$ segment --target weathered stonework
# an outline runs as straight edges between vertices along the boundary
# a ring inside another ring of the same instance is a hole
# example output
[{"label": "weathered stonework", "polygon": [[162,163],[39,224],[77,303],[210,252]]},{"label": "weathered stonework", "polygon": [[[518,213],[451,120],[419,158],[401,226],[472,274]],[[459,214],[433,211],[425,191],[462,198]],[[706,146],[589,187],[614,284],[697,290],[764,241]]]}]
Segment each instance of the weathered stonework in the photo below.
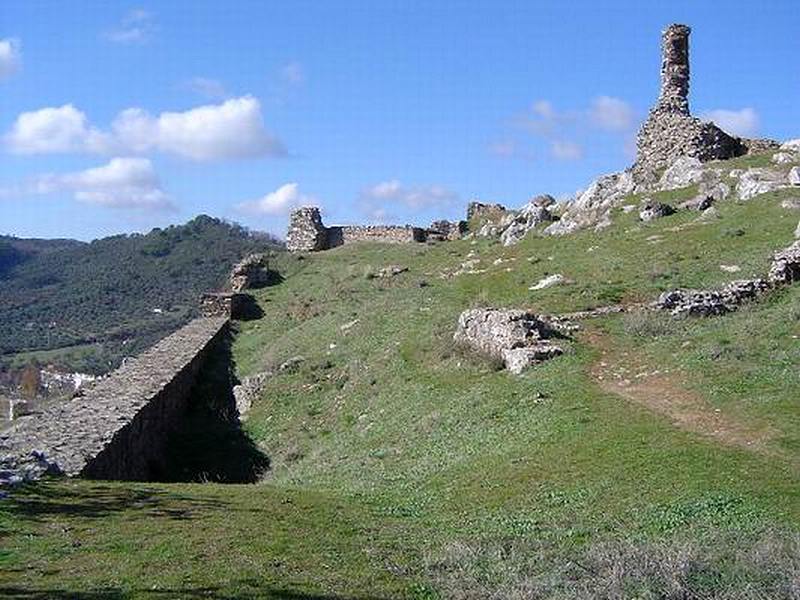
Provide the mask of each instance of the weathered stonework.
[{"label": "weathered stonework", "polygon": [[236,293],[241,292],[247,289],[263,287],[269,283],[270,279],[269,262],[266,254],[250,254],[233,267],[230,277],[229,286],[232,292]]},{"label": "weathered stonework", "polygon": [[79,476],[102,479],[147,480],[158,476],[168,435],[178,425],[187,405],[192,387],[208,356],[227,334],[227,317],[197,318],[139,356],[125,361],[119,369],[94,384],[92,388],[68,401],[49,406],[38,413],[21,418],[0,436],[0,484],[38,478],[44,474]]},{"label": "weathered stonework", "polygon": [[319,208],[315,207],[302,207],[292,211],[286,242],[288,252],[308,252],[319,251],[327,248],[327,230],[323,224]]},{"label": "weathered stonework", "polygon": [[314,207],[301,207],[292,212],[287,238],[287,249],[291,252],[314,252],[359,242],[404,243],[418,243],[427,241],[429,231],[423,228],[408,225],[400,226],[386,225],[340,226],[326,227],[322,221],[319,209]]},{"label": "weathered stonework", "polygon": [[223,292],[208,292],[201,295],[199,303],[201,315],[205,317],[239,318],[246,309],[249,299],[246,294]]},{"label": "weathered stonework", "polygon": [[688,101],[690,73],[689,58],[689,37],[691,30],[687,25],[672,24],[662,34],[661,88],[659,98],[640,130],[637,139],[637,159],[632,171],[637,184],[644,185],[654,184],[659,173],[680,157],[687,156],[696,158],[702,162],[718,159],[725,159],[746,154],[749,148],[744,141],[728,134],[711,122],[705,122],[691,116]]},{"label": "weathered stonework", "polygon": [[475,219],[481,220],[486,219],[494,219],[503,215],[507,210],[505,206],[495,203],[485,203],[478,201],[472,201],[468,203],[466,217],[467,221]]}]

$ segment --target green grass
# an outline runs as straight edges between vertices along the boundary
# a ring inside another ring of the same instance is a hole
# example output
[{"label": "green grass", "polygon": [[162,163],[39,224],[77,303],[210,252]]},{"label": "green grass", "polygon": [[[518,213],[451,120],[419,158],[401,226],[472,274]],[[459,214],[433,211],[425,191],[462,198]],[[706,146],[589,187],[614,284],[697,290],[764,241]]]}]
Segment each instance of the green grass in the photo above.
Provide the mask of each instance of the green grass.
[{"label": "green grass", "polygon": [[[800,526],[798,330],[800,288],[787,290],[735,314],[714,319],[630,327],[620,315],[596,322],[621,350],[635,351],[644,361],[679,371],[695,392],[744,421],[765,424],[779,431],[772,455],[728,447],[673,426],[667,419],[601,390],[588,374],[599,355],[578,336],[566,342],[567,354],[514,378],[455,346],[450,339],[458,313],[475,305],[519,306],[550,314],[621,302],[648,301],[667,288],[718,285],[733,279],[765,272],[771,252],[790,243],[797,217],[780,208],[780,192],[742,203],[719,203],[720,218],[701,224],[690,211],[645,224],[620,211],[612,228],[557,238],[530,237],[509,249],[484,239],[427,246],[358,245],[304,257],[284,257],[279,267],[286,281],[255,293],[265,317],[240,324],[232,355],[240,378],[273,367],[297,355],[304,358],[297,369],[277,373],[250,412],[244,427],[273,465],[264,483],[249,486],[56,482],[29,487],[1,506],[3,588],[51,593],[93,590],[124,597],[210,596],[312,598],[482,597],[454,580],[496,582],[498,586],[524,581],[530,560],[514,560],[499,580],[504,547],[537,557],[539,573],[566,576],[562,566],[574,560],[603,568],[598,549],[622,543],[620,555],[640,556],[643,547],[666,556],[687,538],[705,567],[693,576],[704,593],[730,585],[762,585],[736,552],[766,536],[791,539]],[[551,273],[563,273],[572,283],[532,292],[530,286]],[[409,271],[387,280],[367,275],[388,264],[406,265]],[[474,252],[484,273],[449,276]],[[678,190],[660,200],[678,203],[693,190]],[[734,276],[720,269],[721,264],[741,266]],[[475,549],[467,559],[452,548]]]}]

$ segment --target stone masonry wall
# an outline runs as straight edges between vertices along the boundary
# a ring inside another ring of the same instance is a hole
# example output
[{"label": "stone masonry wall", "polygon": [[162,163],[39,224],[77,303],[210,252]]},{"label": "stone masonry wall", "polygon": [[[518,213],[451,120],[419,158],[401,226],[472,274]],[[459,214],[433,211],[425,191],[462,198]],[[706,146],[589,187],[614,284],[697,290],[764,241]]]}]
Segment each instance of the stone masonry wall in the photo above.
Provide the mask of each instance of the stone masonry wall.
[{"label": "stone masonry wall", "polygon": [[287,237],[287,249],[291,252],[310,252],[324,250],[347,244],[368,241],[388,243],[403,243],[426,242],[428,233],[425,229],[408,225],[402,226],[369,225],[363,226],[343,226],[325,227],[321,219],[319,209],[315,207],[304,207],[294,210],[291,216]]},{"label": "stone masonry wall", "polygon": [[127,360],[122,366],[81,395],[69,401],[51,406],[36,414],[21,418],[0,436],[0,484],[38,477],[45,473],[108,479],[144,480],[157,477],[168,433],[177,426],[186,408],[194,382],[208,356],[227,335],[229,319],[225,317],[201,317],[191,322],[136,358]]},{"label": "stone masonry wall", "polygon": [[327,247],[329,248],[352,243],[368,241],[391,243],[401,243],[424,242],[426,238],[425,229],[409,226],[372,226],[345,226],[328,228],[328,238]]}]

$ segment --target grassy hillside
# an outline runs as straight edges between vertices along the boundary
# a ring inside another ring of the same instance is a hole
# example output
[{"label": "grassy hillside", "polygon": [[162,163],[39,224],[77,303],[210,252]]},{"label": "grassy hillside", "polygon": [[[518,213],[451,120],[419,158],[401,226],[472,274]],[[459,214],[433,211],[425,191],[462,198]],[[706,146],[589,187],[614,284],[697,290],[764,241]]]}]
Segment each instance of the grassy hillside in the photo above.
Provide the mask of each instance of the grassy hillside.
[{"label": "grassy hillside", "polygon": [[232,265],[249,252],[277,247],[271,238],[254,235],[238,226],[202,215],[183,225],[154,230],[145,235],[120,235],[85,243],[68,240],[28,240],[6,237],[0,239],[0,310],[4,316],[0,324],[0,354],[5,365],[20,366],[32,361],[55,362],[76,370],[103,372],[116,365],[123,356],[135,354],[176,328],[196,313],[197,299],[200,292],[216,289],[224,283]]},{"label": "grassy hillside", "polygon": [[[240,324],[233,352],[240,378],[302,355],[299,367],[274,375],[244,426],[272,464],[262,483],[252,485],[56,482],[34,485],[3,502],[0,592],[7,597],[434,598],[796,598],[800,571],[800,286],[790,287],[734,314],[716,318],[677,320],[655,315],[620,314],[589,321],[567,343],[567,354],[514,377],[452,345],[452,334],[459,311],[478,305],[516,306],[551,313],[653,299],[660,291],[680,286],[708,286],[765,272],[771,252],[790,243],[799,215],[780,207],[783,191],[741,203],[721,202],[718,219],[700,220],[690,211],[645,224],[620,210],[611,228],[553,239],[533,236],[508,249],[486,240],[419,246],[357,245],[304,257],[281,257],[282,284],[255,293],[266,316]],[[534,292],[527,288],[551,273],[562,273],[571,283]],[[385,280],[370,275],[390,263],[408,267],[409,271]],[[480,258],[474,274],[453,275],[468,258]],[[677,203],[694,192],[687,188],[659,198]],[[197,450],[224,454],[224,446]],[[734,275],[719,265],[741,267]]]}]

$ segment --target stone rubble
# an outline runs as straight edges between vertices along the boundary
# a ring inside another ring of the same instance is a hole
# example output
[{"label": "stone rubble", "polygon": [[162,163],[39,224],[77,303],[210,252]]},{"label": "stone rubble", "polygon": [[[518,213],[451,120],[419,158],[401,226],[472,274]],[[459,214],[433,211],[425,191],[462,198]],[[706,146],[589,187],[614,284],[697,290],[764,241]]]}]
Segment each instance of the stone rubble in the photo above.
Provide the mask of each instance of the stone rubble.
[{"label": "stone rubble", "polygon": [[754,300],[774,288],[792,283],[800,280],[800,239],[786,248],[775,253],[766,279],[760,278],[733,281],[717,290],[702,290],[680,289],[664,292],[652,305],[653,309],[666,311],[673,315],[709,316],[723,314],[736,310],[743,303]]},{"label": "stone rubble", "polygon": [[553,328],[536,314],[527,311],[516,309],[481,308],[468,310],[461,313],[454,336],[454,340],[489,358],[502,361],[506,369],[515,374],[519,374],[527,367],[562,354],[564,350],[549,340],[554,333]]}]

